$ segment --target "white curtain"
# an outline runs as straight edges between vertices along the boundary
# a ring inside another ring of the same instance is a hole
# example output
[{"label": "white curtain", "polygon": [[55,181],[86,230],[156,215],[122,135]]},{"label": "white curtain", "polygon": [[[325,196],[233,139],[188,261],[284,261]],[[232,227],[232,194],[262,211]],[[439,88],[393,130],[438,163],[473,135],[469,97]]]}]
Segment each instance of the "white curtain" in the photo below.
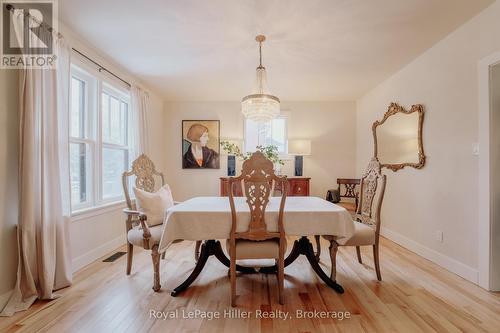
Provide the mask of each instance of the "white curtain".
[{"label": "white curtain", "polygon": [[61,38],[57,38],[46,30],[44,38],[54,40],[54,46],[57,50],[57,70],[26,68],[20,70],[20,144],[19,167],[19,197],[20,201],[18,231],[18,261],[17,282],[9,300],[0,315],[7,316],[26,309],[37,299],[52,299],[58,297],[53,291],[71,285],[72,273],[68,237],[70,202],[68,144],[68,127],[70,64],[70,49]]},{"label": "white curtain", "polygon": [[139,155],[143,153],[147,155],[149,154],[149,143],[147,130],[148,126],[149,100],[149,94],[136,86],[132,86],[131,91],[131,106],[132,110],[131,119],[131,123],[132,139],[133,155],[131,160],[133,160]]}]

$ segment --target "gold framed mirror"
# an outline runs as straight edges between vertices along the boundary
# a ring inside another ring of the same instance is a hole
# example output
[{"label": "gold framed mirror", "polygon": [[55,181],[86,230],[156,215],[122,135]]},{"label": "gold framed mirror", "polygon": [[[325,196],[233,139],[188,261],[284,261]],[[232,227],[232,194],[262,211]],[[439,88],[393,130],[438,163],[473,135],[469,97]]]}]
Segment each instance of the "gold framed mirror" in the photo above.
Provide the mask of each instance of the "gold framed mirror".
[{"label": "gold framed mirror", "polygon": [[408,110],[396,103],[391,103],[382,120],[373,122],[372,129],[374,140],[374,155],[381,163],[382,167],[397,171],[405,167],[412,167],[418,169],[422,168],[425,164],[425,158],[423,146],[422,133],[424,114],[424,107],[420,104],[414,105]]}]

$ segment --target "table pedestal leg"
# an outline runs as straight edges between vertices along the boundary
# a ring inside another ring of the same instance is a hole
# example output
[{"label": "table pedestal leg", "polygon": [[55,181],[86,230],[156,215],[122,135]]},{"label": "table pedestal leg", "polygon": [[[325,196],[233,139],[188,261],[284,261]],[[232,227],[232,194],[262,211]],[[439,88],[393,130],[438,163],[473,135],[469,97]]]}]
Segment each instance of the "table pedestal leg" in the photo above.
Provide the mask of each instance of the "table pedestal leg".
[{"label": "table pedestal leg", "polygon": [[[209,257],[213,255],[223,264],[227,267],[231,266],[230,265],[230,261],[225,255],[222,249],[220,242],[215,240],[207,240],[201,245],[201,249],[198,260],[195,267],[187,279],[181,284],[177,287],[171,292],[171,296],[175,297],[179,295],[182,291],[186,290],[196,279],[203,269]],[[246,267],[237,265],[236,268],[239,272],[246,273],[256,273],[255,269],[251,267]]]},{"label": "table pedestal leg", "polygon": [[[311,242],[304,236],[295,241],[292,250],[289,255],[285,260],[285,267],[289,265],[296,260],[299,255],[305,255],[312,268],[317,275],[322,280],[330,287],[340,294],[344,293],[344,288],[335,281],[331,279],[328,275],[324,273],[317,260]],[[277,269],[277,266],[271,266],[267,267],[263,267],[258,271],[266,274],[271,273],[276,273]]]},{"label": "table pedestal leg", "polygon": [[315,254],[316,258],[318,261],[320,260],[321,248],[320,236],[318,235],[316,235],[314,236],[316,245],[316,250],[317,250]]}]

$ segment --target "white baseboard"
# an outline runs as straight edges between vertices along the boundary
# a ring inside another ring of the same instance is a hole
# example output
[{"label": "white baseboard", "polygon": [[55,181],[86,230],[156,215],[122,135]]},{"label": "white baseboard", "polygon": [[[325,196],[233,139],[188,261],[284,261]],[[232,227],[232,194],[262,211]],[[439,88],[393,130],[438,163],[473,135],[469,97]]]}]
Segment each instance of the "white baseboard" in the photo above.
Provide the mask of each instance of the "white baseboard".
[{"label": "white baseboard", "polygon": [[99,258],[114,250],[123,245],[125,245],[126,241],[126,235],[120,235],[120,236],[84,254],[77,257],[72,260],[72,264],[73,272],[75,272],[85,266],[93,262]]},{"label": "white baseboard", "polygon": [[462,263],[452,258],[442,254],[421,244],[387,228],[381,227],[381,235],[390,240],[415,253],[435,263],[453,273],[473,283],[478,284],[478,270]]}]

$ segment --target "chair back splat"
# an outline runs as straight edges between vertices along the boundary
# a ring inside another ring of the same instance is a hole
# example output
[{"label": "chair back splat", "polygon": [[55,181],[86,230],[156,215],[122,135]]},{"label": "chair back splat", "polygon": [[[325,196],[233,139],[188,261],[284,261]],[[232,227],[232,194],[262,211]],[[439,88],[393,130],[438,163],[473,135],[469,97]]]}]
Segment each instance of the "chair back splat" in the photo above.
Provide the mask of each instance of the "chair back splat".
[{"label": "chair back splat", "polygon": [[[231,238],[243,239],[259,241],[274,238],[284,237],[283,218],[283,212],[285,204],[288,183],[286,176],[282,177],[276,176],[273,169],[273,163],[269,160],[260,152],[255,152],[250,158],[243,163],[242,174],[238,177],[231,177],[229,180],[229,199],[231,208],[232,216]],[[246,199],[250,212],[250,221],[248,230],[241,232],[237,232],[237,217],[233,193],[233,183],[241,182],[243,186],[243,194]],[[274,182],[281,183],[282,191],[280,206],[278,217],[278,231],[269,232],[265,219],[265,214],[266,208],[272,195],[273,186]]]},{"label": "chair back splat", "polygon": [[156,187],[155,176],[159,177],[161,181],[161,186],[165,186],[165,181],[163,173],[157,171],[154,164],[148,156],[142,153],[137,159],[133,161],[131,171],[125,171],[122,175],[122,183],[127,204],[128,208],[132,210],[136,210],[135,202],[132,202],[130,195],[129,188],[129,177],[135,176],[135,187],[142,190],[152,193]]},{"label": "chair back splat", "polygon": [[375,227],[377,238],[380,230],[380,216],[386,183],[386,176],[381,174],[381,165],[375,156],[370,162],[365,172],[361,177],[360,192],[359,204],[357,208],[357,220],[361,222]]}]

